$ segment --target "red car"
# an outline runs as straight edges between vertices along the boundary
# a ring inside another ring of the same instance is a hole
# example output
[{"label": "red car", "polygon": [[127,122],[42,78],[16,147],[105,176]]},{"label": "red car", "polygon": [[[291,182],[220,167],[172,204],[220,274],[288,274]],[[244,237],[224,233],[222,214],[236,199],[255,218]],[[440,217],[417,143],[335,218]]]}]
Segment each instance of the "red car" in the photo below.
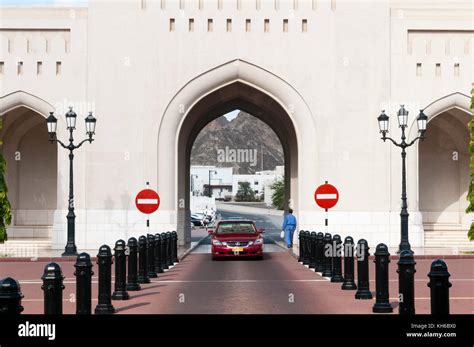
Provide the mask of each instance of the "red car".
[{"label": "red car", "polygon": [[215,230],[209,230],[209,234],[211,235],[211,247],[212,259],[228,257],[253,257],[260,260],[263,259],[263,237],[264,229],[257,229],[254,222],[249,220],[222,220],[218,222]]}]

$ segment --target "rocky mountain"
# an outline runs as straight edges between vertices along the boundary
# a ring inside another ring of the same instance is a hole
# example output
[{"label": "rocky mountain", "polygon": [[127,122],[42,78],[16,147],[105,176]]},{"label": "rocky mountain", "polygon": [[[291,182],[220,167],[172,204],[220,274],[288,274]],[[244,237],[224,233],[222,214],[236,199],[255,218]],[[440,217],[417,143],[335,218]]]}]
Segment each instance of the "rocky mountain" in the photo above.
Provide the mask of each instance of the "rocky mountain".
[{"label": "rocky mountain", "polygon": [[268,170],[273,170],[275,166],[284,164],[284,158],[282,146],[278,138],[271,128],[265,123],[253,116],[241,111],[238,116],[230,121],[223,116],[216,119],[208,124],[200,133],[197,137],[192,149],[191,156],[191,165],[214,165],[217,167],[234,167],[234,173],[241,174],[251,174],[257,171]]}]

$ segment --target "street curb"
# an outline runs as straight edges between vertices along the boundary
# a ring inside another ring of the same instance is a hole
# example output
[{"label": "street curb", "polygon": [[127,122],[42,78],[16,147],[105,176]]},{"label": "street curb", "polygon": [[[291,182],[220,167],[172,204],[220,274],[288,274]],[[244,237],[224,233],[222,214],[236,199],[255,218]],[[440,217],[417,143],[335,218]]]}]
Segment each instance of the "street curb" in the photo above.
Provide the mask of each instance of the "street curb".
[{"label": "street curb", "polygon": [[[56,256],[54,257],[40,257],[36,258],[26,257],[0,257],[0,263],[5,262],[63,262],[74,262],[77,260],[77,256],[72,256],[64,257]],[[180,260],[184,259],[188,254],[198,246],[199,246],[202,241],[210,235],[206,235],[199,239],[196,244],[183,252],[179,259]],[[91,257],[91,261],[94,262],[98,259],[96,256]]]},{"label": "street curb", "polygon": [[[458,255],[414,255],[414,259],[424,260],[435,259],[474,259],[474,255],[470,254],[462,254]],[[399,255],[390,255],[390,259],[400,259]],[[376,258],[372,255],[368,257],[370,258],[368,259],[372,259]]]},{"label": "street curb", "polygon": [[[424,260],[437,259],[474,259],[474,254],[459,254],[457,255],[414,255],[414,259]],[[273,237],[269,236],[268,237],[273,240],[275,244],[279,246],[281,248],[287,251],[288,249],[280,242],[276,240]],[[298,259],[298,255],[292,251],[290,252],[286,252],[289,254],[293,257],[297,259]],[[390,255],[390,259],[395,259],[393,260],[399,259],[399,255],[395,254],[396,255]],[[375,256],[370,254],[369,259],[371,260],[375,260]]]},{"label": "street curb", "polygon": [[200,245],[202,241],[208,237],[210,235],[206,235],[197,241],[195,245],[191,247],[184,252],[183,253],[179,259],[179,261],[181,261],[186,258],[187,255]]},{"label": "street curb", "polygon": [[283,244],[279,241],[276,240],[272,237],[268,235],[268,239],[269,238],[274,241],[274,245],[275,244],[281,248],[286,251],[286,253],[293,257],[293,258],[298,259],[298,256],[292,251],[294,250],[289,251],[289,249]]}]

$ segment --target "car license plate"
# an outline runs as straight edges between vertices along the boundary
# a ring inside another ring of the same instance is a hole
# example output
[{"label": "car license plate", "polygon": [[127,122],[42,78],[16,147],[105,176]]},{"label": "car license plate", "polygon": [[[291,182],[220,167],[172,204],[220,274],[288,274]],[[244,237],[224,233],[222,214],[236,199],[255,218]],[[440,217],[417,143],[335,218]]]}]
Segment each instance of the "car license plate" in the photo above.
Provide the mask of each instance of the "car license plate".
[{"label": "car license plate", "polygon": [[231,249],[233,250],[232,251],[235,253],[243,252],[243,248],[239,247],[235,247]]}]

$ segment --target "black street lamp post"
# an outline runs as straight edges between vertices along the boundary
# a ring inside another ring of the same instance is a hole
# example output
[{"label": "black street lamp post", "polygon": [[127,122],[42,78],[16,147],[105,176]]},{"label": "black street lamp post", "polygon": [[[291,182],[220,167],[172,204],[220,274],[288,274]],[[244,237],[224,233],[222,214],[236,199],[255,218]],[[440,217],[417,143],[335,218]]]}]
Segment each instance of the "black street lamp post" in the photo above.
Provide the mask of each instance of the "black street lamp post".
[{"label": "black street lamp post", "polygon": [[199,177],[198,176],[197,174],[192,174],[190,175],[191,179],[191,191],[193,197],[194,195],[194,179]]},{"label": "black street lamp post", "polygon": [[208,173],[209,177],[208,175],[209,181],[208,179],[209,186],[208,184],[209,192],[208,197],[212,197],[211,182],[211,173],[216,174],[217,174],[217,171],[215,170],[208,170]]},{"label": "black street lamp post", "polygon": [[382,139],[384,142],[387,140],[391,141],[394,145],[402,149],[401,155],[402,157],[402,190],[401,201],[402,199],[400,218],[401,216],[401,239],[398,252],[399,253],[404,250],[411,250],[411,248],[408,237],[408,224],[409,214],[407,210],[406,176],[406,148],[410,147],[418,140],[424,140],[425,136],[427,121],[427,117],[421,109],[417,118],[417,122],[419,135],[415,139],[410,142],[407,142],[405,131],[408,126],[408,112],[402,104],[401,107],[397,114],[399,125],[402,131],[401,142],[399,143],[387,136],[389,125],[389,119],[384,110],[378,118],[379,127],[382,134]]},{"label": "black street lamp post", "polygon": [[78,145],[74,145],[73,130],[75,130],[77,116],[70,106],[70,110],[65,114],[67,127],[69,131],[69,144],[67,145],[57,139],[56,128],[57,130],[57,120],[52,111],[47,119],[47,125],[49,136],[49,140],[52,144],[56,142],[69,151],[69,159],[70,163],[69,167],[70,171],[69,190],[67,224],[67,243],[65,247],[65,251],[62,256],[77,256],[77,249],[75,243],[75,224],[74,201],[73,178],[73,163],[74,155],[73,151],[81,147],[84,142],[89,141],[90,144],[94,140],[92,137],[95,133],[96,120],[91,111],[85,119],[86,131],[88,138],[80,142]]}]

